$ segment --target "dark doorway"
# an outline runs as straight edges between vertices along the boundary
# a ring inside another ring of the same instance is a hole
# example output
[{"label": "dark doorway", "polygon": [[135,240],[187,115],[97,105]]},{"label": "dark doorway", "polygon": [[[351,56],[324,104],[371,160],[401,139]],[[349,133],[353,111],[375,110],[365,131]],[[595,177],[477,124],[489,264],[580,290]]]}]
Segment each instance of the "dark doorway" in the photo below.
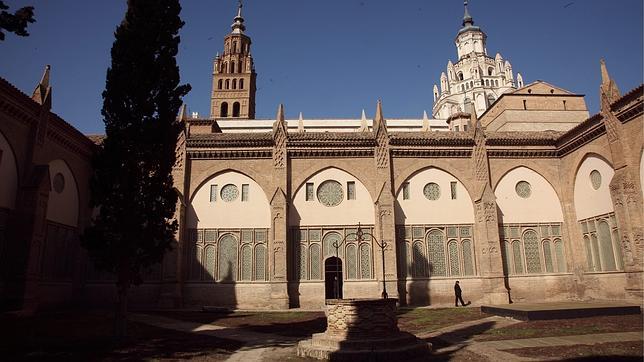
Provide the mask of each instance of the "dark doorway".
[{"label": "dark doorway", "polygon": [[342,299],[343,282],[342,271],[342,262],[340,258],[334,257],[329,257],[325,262],[325,299]]}]

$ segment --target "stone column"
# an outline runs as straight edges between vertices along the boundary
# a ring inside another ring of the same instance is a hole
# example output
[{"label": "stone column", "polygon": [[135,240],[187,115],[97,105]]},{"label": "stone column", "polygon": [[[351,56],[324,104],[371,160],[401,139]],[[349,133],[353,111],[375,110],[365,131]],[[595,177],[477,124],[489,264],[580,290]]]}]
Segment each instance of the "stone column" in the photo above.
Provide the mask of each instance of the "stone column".
[{"label": "stone column", "polygon": [[509,295],[503,270],[502,251],[499,233],[499,223],[496,199],[490,183],[490,175],[484,131],[476,117],[474,106],[472,104],[471,131],[475,144],[472,155],[472,168],[474,172],[475,185],[474,204],[475,212],[474,239],[480,277],[482,283],[483,303],[498,304],[508,303]]},{"label": "stone column", "polygon": [[270,281],[270,307],[276,309],[287,309],[289,305],[287,271],[287,258],[288,252],[287,248],[288,222],[288,168],[287,145],[288,136],[283,107],[280,104],[273,128],[273,138],[274,144],[273,153],[272,186],[274,191],[270,201],[271,213],[271,229],[268,249],[270,257],[269,263]]},{"label": "stone column", "polygon": [[[376,148],[374,152],[375,166],[375,179],[378,193],[375,202],[376,222],[374,235],[380,243],[386,242],[384,257],[385,279],[387,293],[390,298],[399,298],[398,292],[395,224],[394,205],[395,199],[392,187],[391,158],[389,147],[389,137],[385,121],[383,117],[381,102],[378,101],[374,122],[373,130],[376,141]],[[381,284],[383,280],[382,260],[383,254],[378,245],[374,245],[374,257],[376,277]]]}]

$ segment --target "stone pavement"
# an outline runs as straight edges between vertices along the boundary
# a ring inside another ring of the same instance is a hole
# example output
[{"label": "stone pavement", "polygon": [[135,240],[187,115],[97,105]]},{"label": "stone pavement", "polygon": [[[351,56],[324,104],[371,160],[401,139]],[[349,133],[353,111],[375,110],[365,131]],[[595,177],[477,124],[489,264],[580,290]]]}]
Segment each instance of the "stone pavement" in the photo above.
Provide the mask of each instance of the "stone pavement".
[{"label": "stone pavement", "polygon": [[[440,329],[430,333],[418,335],[421,339],[437,338],[446,342],[451,345],[435,350],[436,354],[447,353],[463,349],[476,354],[491,361],[535,361],[535,359],[520,357],[505,351],[509,349],[533,347],[563,346],[585,344],[590,345],[599,343],[636,341],[644,339],[641,332],[629,332],[534,338],[479,342],[473,340],[474,336],[486,330],[500,328],[521,322],[513,319],[495,316],[478,320],[465,322]],[[245,345],[231,356],[227,361],[257,361],[268,360],[271,355],[288,353],[289,349],[295,352],[294,346],[302,338],[286,337],[272,334],[255,332],[242,328],[234,328],[191,322],[181,321],[160,316],[137,313],[130,313],[130,320],[162,328],[189,333],[196,333],[243,342]]]}]

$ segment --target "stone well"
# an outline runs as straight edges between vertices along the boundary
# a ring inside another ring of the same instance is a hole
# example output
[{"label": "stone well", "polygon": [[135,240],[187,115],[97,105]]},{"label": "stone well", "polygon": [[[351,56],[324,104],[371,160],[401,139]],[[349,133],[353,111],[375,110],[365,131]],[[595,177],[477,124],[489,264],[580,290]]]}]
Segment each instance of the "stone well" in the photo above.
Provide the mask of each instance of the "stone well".
[{"label": "stone well", "polygon": [[428,356],[432,345],[422,341],[412,334],[399,331],[397,324],[397,299],[336,299],[327,301],[327,330],[323,333],[313,334],[312,339],[299,342],[297,349],[298,356],[337,361],[403,361]]}]

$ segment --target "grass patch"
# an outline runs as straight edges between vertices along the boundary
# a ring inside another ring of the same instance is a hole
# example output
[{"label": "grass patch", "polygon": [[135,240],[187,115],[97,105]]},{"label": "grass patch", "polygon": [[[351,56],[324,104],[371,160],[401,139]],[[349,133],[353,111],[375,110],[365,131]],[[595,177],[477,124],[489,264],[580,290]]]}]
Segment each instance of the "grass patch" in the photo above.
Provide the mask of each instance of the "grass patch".
[{"label": "grass patch", "polygon": [[468,321],[477,320],[491,316],[481,312],[479,308],[446,308],[436,309],[418,308],[408,310],[406,309],[400,310],[398,314],[398,324],[401,330],[416,334],[428,333],[452,325]]},{"label": "grass patch", "polygon": [[592,345],[579,345],[555,347],[522,348],[518,349],[511,349],[506,351],[522,357],[542,358],[546,357],[553,358],[560,360],[573,360],[586,359],[596,361],[636,361],[640,362],[644,358],[642,351],[644,347],[642,340],[633,342],[615,342],[603,343]]}]

